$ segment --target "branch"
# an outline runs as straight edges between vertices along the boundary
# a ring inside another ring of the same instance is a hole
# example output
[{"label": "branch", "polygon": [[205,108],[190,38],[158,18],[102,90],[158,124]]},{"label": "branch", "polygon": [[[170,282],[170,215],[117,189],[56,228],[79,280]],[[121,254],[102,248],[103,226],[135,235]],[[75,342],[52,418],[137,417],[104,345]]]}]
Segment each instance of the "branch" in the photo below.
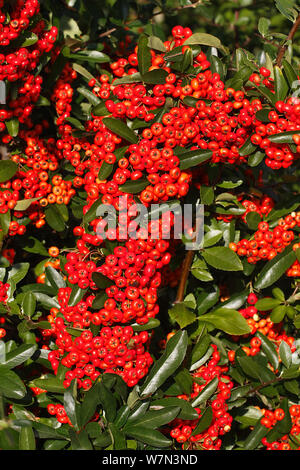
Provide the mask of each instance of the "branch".
[{"label": "branch", "polygon": [[186,285],[194,255],[194,251],[187,251],[183,264],[182,272],[177,292],[175,303],[179,303],[183,301],[185,292]]},{"label": "branch", "polygon": [[280,67],[286,50],[287,48],[287,43],[288,41],[292,41],[297,30],[300,24],[300,12],[290,31],[287,37],[286,43],[279,48],[276,60],[276,65]]}]

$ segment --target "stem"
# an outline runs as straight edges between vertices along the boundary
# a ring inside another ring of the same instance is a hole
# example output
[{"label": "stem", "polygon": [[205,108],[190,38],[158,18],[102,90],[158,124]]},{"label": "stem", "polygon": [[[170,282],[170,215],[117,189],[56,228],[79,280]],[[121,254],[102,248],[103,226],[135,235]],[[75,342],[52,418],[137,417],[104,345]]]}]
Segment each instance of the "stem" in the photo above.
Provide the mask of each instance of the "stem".
[{"label": "stem", "polygon": [[287,37],[286,43],[279,48],[276,60],[276,65],[280,67],[286,50],[287,48],[287,44],[285,44],[289,41],[292,41],[297,30],[300,24],[300,12],[290,31]]},{"label": "stem", "polygon": [[187,251],[183,264],[182,273],[177,292],[175,303],[179,303],[182,302],[184,297],[186,285],[189,274],[190,269],[193,259],[194,255],[194,251]]}]

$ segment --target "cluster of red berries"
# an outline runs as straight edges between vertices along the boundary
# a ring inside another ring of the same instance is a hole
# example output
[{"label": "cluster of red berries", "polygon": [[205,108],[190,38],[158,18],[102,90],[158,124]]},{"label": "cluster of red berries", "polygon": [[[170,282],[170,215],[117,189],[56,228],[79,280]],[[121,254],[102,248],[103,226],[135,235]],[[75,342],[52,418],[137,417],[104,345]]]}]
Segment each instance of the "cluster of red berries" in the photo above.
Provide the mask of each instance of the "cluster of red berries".
[{"label": "cluster of red berries", "polygon": [[[1,280],[0,282],[0,303],[2,303],[6,304],[6,303],[8,299],[8,291],[9,287],[10,287],[8,283],[3,283]],[[0,330],[0,339],[6,336],[6,332],[5,328],[1,327]],[[0,325],[4,325],[6,321],[6,320],[5,316],[1,316],[0,319]]]},{"label": "cluster of red berries", "polygon": [[[300,409],[299,405],[291,405],[289,408],[289,412],[292,422],[292,426],[290,432],[279,439],[272,442],[268,442],[267,437],[263,438],[261,442],[266,448],[266,450],[300,450],[300,446],[296,449],[293,441],[293,447],[291,446],[290,439],[290,435],[297,438],[300,432]],[[264,414],[260,421],[262,425],[269,429],[271,429],[275,426],[277,422],[283,420],[285,417],[285,413],[283,409],[278,408],[273,411],[264,409],[259,410]]]},{"label": "cluster of red berries", "polygon": [[271,230],[267,222],[263,221],[258,224],[258,229],[254,234],[253,239],[242,239],[237,243],[230,243],[230,248],[240,256],[247,256],[248,262],[254,264],[261,260],[270,260],[283,251],[288,246],[291,244],[295,237],[293,230],[295,228],[300,227],[300,212],[294,212],[279,220],[276,226]]},{"label": "cluster of red berries", "polygon": [[[6,80],[9,82],[18,82],[16,93],[10,93],[6,98],[7,103],[6,108],[0,110],[0,133],[6,130],[5,122],[15,117],[21,123],[26,123],[28,127],[32,127],[32,123],[29,118],[31,114],[33,107],[39,98],[41,91],[42,77],[35,72],[42,55],[51,51],[57,38],[58,32],[57,27],[51,27],[49,31],[46,30],[47,27],[46,22],[38,17],[40,5],[38,0],[18,0],[7,14],[1,10],[4,6],[4,0],[0,1],[0,43],[2,47],[2,52],[0,55],[0,80]],[[36,40],[30,45],[26,44],[26,37],[23,32],[29,33],[32,37],[36,36]],[[13,41],[18,38],[24,46],[17,49],[13,48]],[[4,142],[10,141],[10,136],[3,136]],[[5,48],[9,51],[5,55]],[[33,19],[37,20],[33,25]]]},{"label": "cluster of red berries", "polygon": [[230,399],[231,394],[231,390],[234,384],[226,373],[228,370],[228,366],[219,366],[220,356],[216,346],[212,343],[213,352],[211,358],[206,365],[200,367],[192,375],[196,379],[193,383],[193,389],[191,395],[180,395],[179,398],[189,400],[195,398],[216,376],[218,379],[218,384],[215,392],[212,398],[206,403],[211,407],[213,415],[211,422],[207,428],[198,434],[193,433],[204,412],[199,408],[195,408],[198,414],[198,419],[192,420],[184,420],[177,418],[169,425],[172,427],[170,434],[178,443],[183,444],[183,448],[188,449],[219,450],[222,444],[222,436],[230,431],[233,418],[228,412],[228,408],[226,401]]},{"label": "cluster of red berries", "polygon": [[267,196],[263,196],[259,199],[258,198],[248,199],[244,199],[241,203],[246,210],[244,214],[242,215],[242,219],[245,223],[246,221],[246,217],[248,213],[253,212],[257,212],[262,218],[267,216],[270,212],[274,206],[274,202],[273,199]]},{"label": "cluster of red berries", "polygon": [[[93,318],[98,314],[91,311],[94,296],[88,296],[74,306],[67,305],[72,288],[60,288],[58,295],[60,306],[59,312],[53,317],[51,329],[43,330],[44,337],[51,336],[55,338],[57,349],[49,352],[48,358],[55,373],[60,363],[68,368],[63,384],[67,388],[73,379],[77,379],[77,384],[79,388],[89,389],[102,372],[116,373],[121,376],[130,387],[136,385],[140,379],[146,375],[149,367],[154,362],[145,347],[149,339],[149,335],[146,330],[136,334],[131,326],[103,326],[100,330],[98,335],[94,335],[89,327],[93,323],[99,325],[98,319]],[[112,312],[115,303],[109,299],[105,302],[107,310]],[[72,336],[72,332],[79,332],[80,336]]]}]

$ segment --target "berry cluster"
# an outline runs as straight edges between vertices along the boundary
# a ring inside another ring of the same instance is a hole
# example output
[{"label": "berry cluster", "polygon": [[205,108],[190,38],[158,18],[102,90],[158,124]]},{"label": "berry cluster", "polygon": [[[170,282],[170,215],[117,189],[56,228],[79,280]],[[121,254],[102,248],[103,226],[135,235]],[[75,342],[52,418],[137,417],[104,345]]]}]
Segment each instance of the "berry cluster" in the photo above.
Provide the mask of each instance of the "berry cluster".
[{"label": "berry cluster", "polygon": [[[292,426],[289,434],[287,434],[274,441],[269,442],[267,436],[261,440],[262,444],[266,447],[266,450],[292,450],[290,443],[290,436],[296,438],[298,443],[297,435],[298,436],[300,432],[300,409],[299,405],[291,405],[289,408],[289,414],[292,422]],[[263,415],[260,421],[262,425],[271,430],[277,423],[281,421],[285,418],[285,414],[284,410],[280,408],[276,408],[274,411],[265,409],[260,409]],[[300,450],[300,445],[299,447],[295,450]]]},{"label": "berry cluster", "polygon": [[258,230],[254,233],[254,237],[250,240],[246,239],[242,239],[237,243],[231,243],[230,248],[240,256],[247,256],[248,262],[252,264],[255,264],[262,259],[267,260],[274,258],[277,254],[282,252],[285,248],[291,244],[295,237],[295,233],[291,230],[300,226],[300,212],[294,212],[289,215],[279,220],[276,226],[272,230],[267,222],[263,221],[258,224]]},{"label": "berry cluster", "polygon": [[232,417],[228,412],[228,408],[226,401],[231,397],[231,390],[234,384],[226,373],[229,367],[223,366],[219,366],[220,356],[216,346],[212,343],[213,352],[211,358],[206,365],[203,365],[191,375],[195,378],[191,395],[180,395],[179,398],[187,400],[195,398],[204,388],[208,384],[216,377],[218,378],[218,384],[215,393],[208,403],[212,410],[212,418],[211,422],[207,428],[198,434],[194,432],[200,419],[204,414],[199,408],[195,408],[198,414],[198,419],[192,420],[184,420],[177,418],[170,424],[172,428],[170,434],[178,443],[183,444],[183,448],[188,449],[219,450],[222,443],[221,437],[231,430]]}]

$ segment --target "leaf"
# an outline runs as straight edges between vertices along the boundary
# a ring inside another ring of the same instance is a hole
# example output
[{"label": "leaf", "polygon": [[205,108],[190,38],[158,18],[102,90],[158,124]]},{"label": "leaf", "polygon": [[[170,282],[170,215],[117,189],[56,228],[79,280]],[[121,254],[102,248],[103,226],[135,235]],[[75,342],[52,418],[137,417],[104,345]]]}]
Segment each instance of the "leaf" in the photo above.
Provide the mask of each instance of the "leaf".
[{"label": "leaf", "polygon": [[35,438],[33,430],[31,426],[23,426],[20,431],[19,442],[19,450],[34,450],[36,449],[36,445]]},{"label": "leaf", "polygon": [[174,322],[176,321],[181,329],[182,329],[194,322],[196,320],[196,316],[195,313],[185,306],[183,302],[179,302],[181,303],[176,303],[172,308],[168,310],[169,315],[172,321]]},{"label": "leaf", "polygon": [[54,230],[58,232],[60,232],[64,231],[65,227],[65,222],[63,218],[57,208],[53,205],[48,205],[45,209],[45,214],[46,220],[49,226]]},{"label": "leaf", "polygon": [[95,50],[84,50],[77,53],[66,53],[65,56],[69,58],[73,59],[76,61],[85,61],[91,63],[105,63],[110,62],[110,57],[102,52]]},{"label": "leaf", "polygon": [[51,266],[47,266],[45,270],[46,275],[48,280],[49,280],[52,287],[58,291],[59,288],[65,288],[66,286],[66,284],[63,278],[56,269]]},{"label": "leaf", "polygon": [[22,249],[28,252],[38,254],[44,256],[49,256],[48,252],[42,242],[35,238],[31,236],[27,238],[27,240]]},{"label": "leaf", "polygon": [[272,108],[264,108],[256,112],[255,116],[256,118],[257,119],[262,122],[270,122],[269,115],[270,111],[272,111]]},{"label": "leaf", "polygon": [[252,143],[249,137],[245,142],[239,149],[239,155],[242,156],[247,156],[253,153],[257,148],[257,146]]},{"label": "leaf", "polygon": [[293,136],[293,135],[297,134],[297,131],[295,129],[294,131],[290,131],[282,132],[277,134],[269,135],[268,138],[270,141],[270,142],[279,144],[284,143],[290,143],[290,144],[294,143]]},{"label": "leaf", "polygon": [[145,324],[141,324],[135,323],[131,324],[132,329],[137,332],[141,331],[145,331],[156,328],[160,325],[160,321],[156,318],[149,318],[148,322]]},{"label": "leaf", "polygon": [[2,183],[9,180],[17,173],[18,169],[18,165],[14,162],[11,160],[1,160],[0,163],[0,183]]},{"label": "leaf", "polygon": [[203,257],[208,264],[217,269],[225,271],[241,271],[243,268],[242,264],[239,258],[236,253],[231,250],[227,247],[215,247],[211,248],[205,249],[201,252]]},{"label": "leaf", "polygon": [[196,33],[192,35],[191,35],[188,39],[184,41],[184,45],[195,45],[199,44],[200,45],[204,45],[217,48],[225,52],[226,50],[219,39],[216,37],[212,35],[205,33]]},{"label": "leaf", "polygon": [[95,299],[93,300],[92,307],[93,308],[97,310],[101,310],[99,309],[103,308],[104,304],[108,297],[106,293],[107,292],[101,292],[101,293],[96,295]]},{"label": "leaf", "polygon": [[74,397],[74,390],[76,386],[77,388],[77,384],[75,380],[73,380],[70,385],[66,390],[64,394],[63,404],[67,415],[75,428],[75,429],[79,430],[79,409]]},{"label": "leaf", "polygon": [[145,189],[149,184],[149,181],[145,179],[141,179],[139,180],[130,180],[125,183],[124,184],[119,186],[119,190],[125,193],[135,194],[139,193]]},{"label": "leaf", "polygon": [[91,389],[86,392],[80,408],[80,419],[82,426],[86,425],[86,424],[93,416],[99,403],[99,384],[95,383]]},{"label": "leaf", "polygon": [[255,335],[261,340],[262,344],[261,346],[268,359],[269,362],[271,363],[275,370],[278,369],[279,363],[278,355],[275,347],[273,342],[272,342],[264,335],[259,331]]},{"label": "leaf", "polygon": [[270,320],[274,323],[279,323],[284,319],[286,312],[286,306],[284,305],[280,305],[274,308],[273,309],[270,315]]},{"label": "leaf", "polygon": [[212,73],[217,73],[220,75],[220,79],[223,81],[224,81],[225,75],[224,70],[224,66],[222,62],[217,56],[213,55],[212,55],[210,60],[211,64],[210,70],[211,68]]},{"label": "leaf", "polygon": [[142,77],[142,81],[147,84],[165,84],[166,80],[167,75],[168,77],[168,72],[162,69],[155,69],[150,71],[143,74]]},{"label": "leaf", "polygon": [[275,307],[281,304],[282,301],[277,299],[271,298],[264,298],[259,300],[258,300],[255,305],[255,309],[256,308],[261,311],[266,311],[271,310]]},{"label": "leaf", "polygon": [[13,399],[21,399],[25,397],[26,393],[26,388],[24,384],[15,372],[12,371],[5,368],[0,367],[0,393],[6,397]]},{"label": "leaf", "polygon": [[180,365],[184,359],[187,347],[187,335],[186,331],[178,331],[167,343],[166,348],[163,354],[153,365],[147,377],[145,382],[141,388],[141,398],[152,394],[165,382],[167,378],[171,376]]},{"label": "leaf", "polygon": [[30,31],[24,31],[21,36],[21,47],[27,47],[31,46],[37,42],[39,38],[38,37],[36,34]]},{"label": "leaf", "polygon": [[103,119],[102,121],[105,126],[117,135],[121,137],[127,141],[131,143],[137,143],[138,141],[138,136],[123,122],[118,119],[117,119],[109,117]]},{"label": "leaf", "polygon": [[48,392],[56,393],[61,394],[59,393],[64,393],[66,390],[63,385],[61,380],[60,380],[56,377],[52,375],[50,375],[44,378],[39,378],[32,380],[33,386],[49,391]]},{"label": "leaf", "polygon": [[204,404],[213,394],[216,390],[218,386],[218,377],[214,377],[199,393],[193,400],[192,402],[192,406],[195,407],[199,407],[200,404]]},{"label": "leaf", "polygon": [[200,418],[195,428],[192,433],[192,436],[194,436],[198,434],[200,434],[207,429],[210,425],[212,421],[213,417],[213,412],[211,407],[207,407],[204,412]]},{"label": "leaf", "polygon": [[292,362],[292,355],[290,346],[284,341],[281,341],[279,348],[279,356],[285,367],[288,368],[291,366]]},{"label": "leaf", "polygon": [[150,36],[148,39],[148,47],[150,47],[152,49],[162,52],[166,52],[166,48],[163,42],[159,37],[155,36]]},{"label": "leaf", "polygon": [[142,425],[138,426],[131,426],[126,430],[126,434],[140,442],[147,444],[155,448],[163,448],[171,446],[172,441],[168,439],[162,434],[159,431],[146,428]]},{"label": "leaf", "polygon": [[105,289],[108,287],[109,287],[114,284],[114,281],[110,279],[101,273],[99,272],[93,272],[92,277],[93,282],[95,283],[98,288]]},{"label": "leaf", "polygon": [[259,165],[263,160],[265,156],[265,153],[263,152],[258,151],[253,154],[249,156],[248,161],[248,165],[251,167],[255,167]]},{"label": "leaf", "polygon": [[32,356],[37,349],[37,344],[22,344],[22,345],[11,351],[7,353],[4,361],[0,361],[1,366],[3,366],[9,369],[11,369],[23,363]]},{"label": "leaf", "polygon": [[[96,106],[100,104],[100,99],[93,93],[89,90],[83,87],[79,87],[77,90],[78,92],[88,99],[88,100],[92,105],[98,107]],[[84,130],[84,127],[83,128]]]},{"label": "leaf", "polygon": [[112,394],[110,390],[105,386],[103,382],[101,382],[99,388],[99,402],[102,404],[106,419],[110,422],[113,422],[116,416],[117,404],[116,398]]},{"label": "leaf", "polygon": [[276,64],[274,67],[274,89],[277,101],[278,100],[284,101],[287,95],[289,88],[288,84],[285,79],[281,69]]},{"label": "leaf", "polygon": [[151,403],[150,410],[152,406],[153,408],[164,407],[178,407],[181,409],[180,410],[177,417],[178,419],[189,420],[197,419],[198,415],[197,411],[193,408],[189,402],[183,399],[181,399],[177,397],[166,397],[168,398],[163,398],[152,401]]},{"label": "leaf", "polygon": [[150,49],[148,45],[148,37],[144,34],[143,34],[139,37],[138,42],[137,49],[138,67],[139,71],[142,76],[147,72],[148,72],[151,65],[151,58]]},{"label": "leaf", "polygon": [[261,445],[261,439],[265,437],[266,436],[268,432],[268,428],[267,428],[260,423],[260,419],[259,419],[253,430],[246,439],[243,444],[243,449],[248,450],[253,450],[257,448],[257,446]]},{"label": "leaf", "polygon": [[[79,64],[75,63],[73,63],[72,66],[75,71],[86,78],[89,81],[96,78],[94,78],[94,77],[89,71]],[[96,82],[98,86],[100,85],[98,81],[96,79]]]},{"label": "leaf", "polygon": [[210,150],[202,150],[201,149],[197,150],[189,151],[182,153],[178,156],[180,160],[180,165],[179,165],[181,170],[185,170],[192,167],[197,166],[204,162],[208,160],[212,157],[212,151]]},{"label": "leaf", "polygon": [[37,201],[41,198],[39,197],[35,197],[37,198],[26,199],[17,201],[17,203],[15,207],[14,208],[15,211],[24,211],[28,209],[34,201],[35,202]]},{"label": "leaf", "polygon": [[205,335],[201,337],[194,347],[191,354],[191,364],[193,364],[199,361],[206,353],[211,343],[211,339],[209,335],[205,333]]},{"label": "leaf", "polygon": [[79,433],[74,430],[75,429],[70,428],[69,430],[69,434],[71,441],[71,450],[93,450],[93,448],[88,436],[87,432],[83,429]]},{"label": "leaf", "polygon": [[214,191],[213,187],[209,186],[201,185],[200,190],[201,203],[207,205],[209,205],[213,203],[214,199]]},{"label": "leaf", "polygon": [[41,292],[34,292],[36,299],[39,302],[45,307],[51,309],[52,307],[59,308],[60,306],[57,300],[53,297],[51,297]]},{"label": "leaf", "polygon": [[291,246],[289,246],[281,253],[276,256],[265,264],[265,265],[259,274],[255,283],[254,284],[254,288],[258,290],[267,288],[275,283],[286,271],[296,259],[295,253],[291,250]]},{"label": "leaf", "polygon": [[[5,121],[6,127],[8,132],[10,136],[15,137],[18,135],[19,131],[19,120],[16,118],[14,117],[9,120]],[[8,162],[10,162],[10,160],[5,161]],[[14,163],[13,161],[12,163]]]},{"label": "leaf", "polygon": [[126,75],[121,78],[115,79],[113,83],[114,83],[114,85],[124,84],[131,83],[138,83],[142,81],[142,77],[140,73],[133,73],[135,74],[127,75]]},{"label": "leaf", "polygon": [[105,180],[109,177],[112,172],[114,168],[114,165],[106,162],[107,161],[103,161],[100,168],[98,175],[98,179],[101,180]]},{"label": "leaf", "polygon": [[126,441],[124,433],[119,430],[113,423],[108,423],[108,428],[112,438],[112,443],[114,451],[115,450],[120,450],[127,449]]},{"label": "leaf", "polygon": [[246,216],[246,220],[248,227],[252,230],[257,230],[258,226],[258,225],[261,221],[261,217],[259,213],[255,211],[250,211]]},{"label": "leaf", "polygon": [[247,322],[239,311],[222,307],[215,310],[211,313],[202,315],[198,317],[198,321],[213,323],[214,327],[232,335],[243,335],[251,332],[251,330]]},{"label": "leaf", "polygon": [[283,59],[282,63],[284,72],[290,87],[293,89],[296,86],[294,85],[298,86],[298,79],[297,74],[293,67],[287,60]]},{"label": "leaf", "polygon": [[275,376],[271,371],[271,370],[264,366],[263,366],[251,357],[245,356],[237,356],[237,361],[246,375],[258,380],[259,380],[262,384],[265,380],[266,382],[275,378]]},{"label": "leaf", "polygon": [[176,406],[170,406],[157,410],[151,410],[146,412],[145,414],[134,421],[131,421],[129,425],[125,425],[123,429],[126,433],[127,428],[140,425],[144,426],[145,428],[154,429],[158,428],[173,421],[180,412],[180,407]]},{"label": "leaf", "polygon": [[262,17],[260,17],[258,23],[258,29],[259,33],[263,36],[266,36],[268,33],[270,24],[270,20],[268,18]]},{"label": "leaf", "polygon": [[72,286],[72,290],[69,299],[68,304],[69,306],[73,306],[80,302],[84,296],[87,291],[87,289],[81,289],[77,284]]}]

